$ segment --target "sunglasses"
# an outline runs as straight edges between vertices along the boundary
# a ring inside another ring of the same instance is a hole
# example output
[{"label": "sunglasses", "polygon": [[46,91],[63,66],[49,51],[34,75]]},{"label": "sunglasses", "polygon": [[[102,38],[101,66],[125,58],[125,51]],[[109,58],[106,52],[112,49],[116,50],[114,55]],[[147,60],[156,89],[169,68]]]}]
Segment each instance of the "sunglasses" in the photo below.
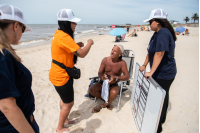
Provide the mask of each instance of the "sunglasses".
[{"label": "sunglasses", "polygon": [[24,24],[20,23],[19,24],[21,27],[22,25],[22,32],[23,34],[26,28],[26,26]]},{"label": "sunglasses", "polygon": [[153,21],[156,21],[154,20],[150,20],[149,23],[151,25]]}]

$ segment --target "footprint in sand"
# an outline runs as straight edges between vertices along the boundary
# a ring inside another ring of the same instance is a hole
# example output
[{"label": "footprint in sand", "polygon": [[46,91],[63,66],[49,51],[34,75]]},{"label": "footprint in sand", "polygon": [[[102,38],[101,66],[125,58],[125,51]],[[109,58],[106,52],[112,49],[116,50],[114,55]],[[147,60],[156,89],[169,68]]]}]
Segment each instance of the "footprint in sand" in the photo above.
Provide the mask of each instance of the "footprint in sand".
[{"label": "footprint in sand", "polygon": [[81,112],[78,110],[76,111],[74,111],[70,113],[69,118],[70,119],[74,119],[75,118],[76,119],[80,117],[81,116]]},{"label": "footprint in sand", "polygon": [[79,128],[74,130],[70,133],[82,133],[84,130],[85,129]]}]

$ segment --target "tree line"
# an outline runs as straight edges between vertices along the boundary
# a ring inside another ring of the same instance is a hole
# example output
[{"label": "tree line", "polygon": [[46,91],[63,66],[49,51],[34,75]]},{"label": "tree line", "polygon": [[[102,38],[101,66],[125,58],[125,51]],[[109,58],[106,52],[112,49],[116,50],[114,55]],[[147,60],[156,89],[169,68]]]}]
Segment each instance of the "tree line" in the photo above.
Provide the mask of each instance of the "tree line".
[{"label": "tree line", "polygon": [[[191,20],[193,20],[195,24],[196,19],[199,23],[199,16],[196,12],[191,18]],[[189,20],[190,22],[190,18],[188,16],[183,20],[187,23]]]}]

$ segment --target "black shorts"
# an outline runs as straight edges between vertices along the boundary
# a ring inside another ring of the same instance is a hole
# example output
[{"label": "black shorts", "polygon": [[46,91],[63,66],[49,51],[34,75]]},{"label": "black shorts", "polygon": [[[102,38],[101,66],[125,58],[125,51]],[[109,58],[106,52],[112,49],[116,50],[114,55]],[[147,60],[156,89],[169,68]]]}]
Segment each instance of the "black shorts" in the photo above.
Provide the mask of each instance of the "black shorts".
[{"label": "black shorts", "polygon": [[74,101],[74,95],[73,82],[73,78],[70,77],[70,78],[67,83],[62,86],[55,86],[55,88],[58,93],[60,97],[64,104],[65,103],[70,103]]}]

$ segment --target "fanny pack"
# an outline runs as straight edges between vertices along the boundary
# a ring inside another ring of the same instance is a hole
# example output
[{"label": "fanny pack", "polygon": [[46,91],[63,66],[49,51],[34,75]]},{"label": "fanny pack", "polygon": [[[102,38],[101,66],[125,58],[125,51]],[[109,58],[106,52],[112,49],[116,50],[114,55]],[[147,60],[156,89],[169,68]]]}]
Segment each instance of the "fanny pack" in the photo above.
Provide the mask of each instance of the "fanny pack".
[{"label": "fanny pack", "polygon": [[80,69],[78,69],[75,67],[71,68],[67,67],[63,64],[54,60],[53,58],[52,61],[52,62],[57,65],[64,69],[65,69],[69,76],[75,79],[79,79],[81,75]]}]

